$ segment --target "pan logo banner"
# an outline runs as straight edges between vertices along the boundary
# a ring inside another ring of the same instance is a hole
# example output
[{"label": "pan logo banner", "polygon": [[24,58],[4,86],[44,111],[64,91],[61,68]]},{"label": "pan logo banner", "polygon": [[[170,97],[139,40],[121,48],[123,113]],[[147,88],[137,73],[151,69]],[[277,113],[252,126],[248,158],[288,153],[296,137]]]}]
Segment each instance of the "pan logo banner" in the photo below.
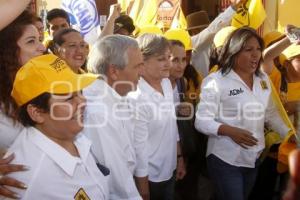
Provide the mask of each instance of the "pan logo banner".
[{"label": "pan logo banner", "polygon": [[69,15],[71,23],[73,27],[74,28],[79,30],[83,36],[86,42],[90,44],[94,43],[100,33],[100,23],[99,16],[98,14],[96,5],[94,0],[62,0],[62,7]]}]

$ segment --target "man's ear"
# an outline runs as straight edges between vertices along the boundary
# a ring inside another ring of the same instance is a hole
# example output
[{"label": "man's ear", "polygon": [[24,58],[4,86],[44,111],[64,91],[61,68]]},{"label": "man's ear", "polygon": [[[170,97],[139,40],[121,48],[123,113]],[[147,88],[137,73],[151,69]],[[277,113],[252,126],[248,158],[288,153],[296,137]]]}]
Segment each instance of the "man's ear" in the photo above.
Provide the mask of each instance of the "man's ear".
[{"label": "man's ear", "polygon": [[107,70],[107,76],[108,74],[107,78],[113,80],[113,81],[117,81],[118,79],[119,74],[119,70],[113,65],[110,65]]},{"label": "man's ear", "polygon": [[44,116],[45,111],[41,110],[43,109],[38,108],[35,106],[31,104],[29,104],[26,109],[29,116],[32,120],[38,124],[40,124],[44,122],[45,121]]}]

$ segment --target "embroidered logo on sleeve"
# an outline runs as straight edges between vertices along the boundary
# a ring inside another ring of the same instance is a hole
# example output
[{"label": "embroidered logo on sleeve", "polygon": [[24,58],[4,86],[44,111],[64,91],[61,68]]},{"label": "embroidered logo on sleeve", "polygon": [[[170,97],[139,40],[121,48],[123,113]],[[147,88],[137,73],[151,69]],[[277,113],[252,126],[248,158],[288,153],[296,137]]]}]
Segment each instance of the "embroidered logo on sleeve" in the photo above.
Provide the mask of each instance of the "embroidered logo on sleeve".
[{"label": "embroidered logo on sleeve", "polygon": [[244,89],[243,91],[241,87],[240,89],[236,89],[230,90],[229,94],[227,95],[230,96],[235,96],[240,94],[244,92]]},{"label": "embroidered logo on sleeve", "polygon": [[74,199],[77,200],[91,200],[88,196],[86,192],[85,192],[83,188],[80,188],[76,194],[75,193]]}]

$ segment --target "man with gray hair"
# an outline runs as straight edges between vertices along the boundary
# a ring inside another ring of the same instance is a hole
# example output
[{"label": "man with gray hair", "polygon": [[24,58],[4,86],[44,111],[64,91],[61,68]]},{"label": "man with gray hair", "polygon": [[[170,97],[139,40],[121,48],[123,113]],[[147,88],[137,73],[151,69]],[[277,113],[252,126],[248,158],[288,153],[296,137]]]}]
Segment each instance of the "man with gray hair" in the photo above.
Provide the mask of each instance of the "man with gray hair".
[{"label": "man with gray hair", "polygon": [[[118,35],[112,35],[103,38],[95,43],[89,55],[88,65],[90,71],[97,74],[101,74],[103,78],[98,80],[84,91],[84,95],[87,99],[85,126],[84,133],[93,141],[92,150],[97,161],[110,169],[110,178],[109,183],[110,195],[110,199],[115,200],[134,200],[147,199],[149,195],[147,181],[147,171],[138,168],[138,152],[134,151],[138,143],[133,134],[133,126],[131,121],[132,115],[130,111],[130,107],[125,97],[129,91],[135,90],[139,78],[140,68],[143,64],[143,57],[136,41],[130,37]],[[135,183],[134,176],[135,176],[137,185]]]}]

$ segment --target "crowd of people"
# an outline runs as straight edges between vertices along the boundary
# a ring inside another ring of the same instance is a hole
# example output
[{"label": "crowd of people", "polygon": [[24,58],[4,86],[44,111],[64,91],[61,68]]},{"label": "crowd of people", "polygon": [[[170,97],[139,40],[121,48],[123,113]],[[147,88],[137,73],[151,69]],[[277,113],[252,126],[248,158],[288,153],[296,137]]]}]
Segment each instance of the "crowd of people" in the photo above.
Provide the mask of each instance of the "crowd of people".
[{"label": "crowd of people", "polygon": [[135,27],[134,22],[128,15],[122,14],[119,3],[112,5],[110,14],[95,44],[88,45],[78,30],[72,28],[68,14],[62,9],[56,8],[47,12],[47,27],[43,26],[43,20],[25,8],[30,0],[0,0],[0,135],[0,199],[45,199],[158,200],[221,200],[276,199],[295,200],[300,198],[299,164],[299,150],[290,154],[290,178],[287,168],[277,160],[282,144],[296,148],[299,143],[300,123],[300,38],[294,37],[298,28],[289,24],[284,33],[273,31],[266,34],[263,38],[251,27],[230,27],[231,20],[236,11],[247,0],[231,0],[231,5],[206,26],[191,27],[187,30],[171,29],[164,33],[157,27]]}]

